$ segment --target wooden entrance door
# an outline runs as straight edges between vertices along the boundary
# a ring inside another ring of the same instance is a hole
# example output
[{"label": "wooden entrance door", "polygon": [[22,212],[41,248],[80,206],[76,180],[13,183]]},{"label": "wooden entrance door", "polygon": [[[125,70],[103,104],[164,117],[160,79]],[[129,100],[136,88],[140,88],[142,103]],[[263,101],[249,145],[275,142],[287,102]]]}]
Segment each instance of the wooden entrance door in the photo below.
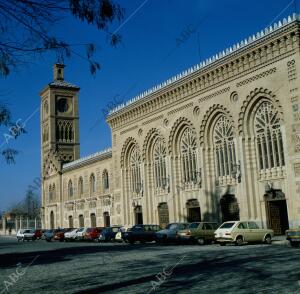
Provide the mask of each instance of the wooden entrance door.
[{"label": "wooden entrance door", "polygon": [[220,203],[222,216],[222,220],[223,222],[230,221],[236,221],[240,219],[239,206],[236,198],[235,195],[227,194],[229,195],[225,195],[221,198]]},{"label": "wooden entrance door", "polygon": [[286,233],[284,232],[289,228],[287,211],[286,200],[276,200],[272,201],[267,201],[268,217],[268,227],[273,230],[274,230],[274,234],[278,235],[282,235]]},{"label": "wooden entrance door", "polygon": [[50,216],[50,229],[54,229],[54,213],[55,212],[51,211]]},{"label": "wooden entrance door", "polygon": [[143,224],[143,217],[142,210],[142,206],[137,206],[135,209],[135,224]]},{"label": "wooden entrance door", "polygon": [[103,216],[104,218],[104,225],[105,227],[109,227],[110,225],[110,217],[109,212],[104,212]]},{"label": "wooden entrance door", "polygon": [[188,200],[186,204],[187,208],[187,221],[190,222],[200,222],[201,220],[201,216],[200,205],[198,201],[199,200],[193,199],[192,200]]}]

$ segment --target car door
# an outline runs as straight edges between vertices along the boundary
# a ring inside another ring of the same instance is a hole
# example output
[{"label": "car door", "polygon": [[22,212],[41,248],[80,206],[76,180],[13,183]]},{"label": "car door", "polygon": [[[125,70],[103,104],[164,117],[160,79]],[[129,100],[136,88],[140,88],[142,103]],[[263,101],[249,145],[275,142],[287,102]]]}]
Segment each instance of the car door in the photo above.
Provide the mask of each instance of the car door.
[{"label": "car door", "polygon": [[202,229],[203,223],[199,223],[195,222],[193,223],[191,223],[188,228],[191,232],[191,236],[196,239],[199,239],[197,238],[202,237],[203,231]]},{"label": "car door", "polygon": [[214,239],[214,232],[215,230],[213,224],[209,223],[205,223],[203,224],[203,228],[205,239],[205,240],[209,241],[213,241]]},{"label": "car door", "polygon": [[240,222],[237,226],[237,227],[235,231],[235,235],[237,236],[241,235],[246,242],[250,241],[250,230],[248,228],[248,222]]},{"label": "car door", "polygon": [[254,222],[248,222],[249,229],[250,233],[249,232],[250,237],[250,241],[253,242],[257,242],[263,240],[264,234],[263,230],[260,229],[258,225]]}]

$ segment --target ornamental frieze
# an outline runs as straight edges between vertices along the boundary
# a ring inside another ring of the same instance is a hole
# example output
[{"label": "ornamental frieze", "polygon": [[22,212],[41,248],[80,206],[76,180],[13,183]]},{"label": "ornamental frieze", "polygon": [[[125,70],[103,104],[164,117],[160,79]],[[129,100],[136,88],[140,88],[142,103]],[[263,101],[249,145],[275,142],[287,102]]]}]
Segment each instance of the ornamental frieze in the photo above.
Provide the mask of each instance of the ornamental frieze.
[{"label": "ornamental frieze", "polygon": [[[178,100],[183,98],[190,99],[190,95],[195,93],[200,94],[221,86],[231,81],[242,74],[248,74],[250,70],[255,70],[260,66],[266,66],[268,62],[272,62],[293,51],[298,47],[299,37],[299,29],[298,25],[294,25],[288,27],[279,34],[261,39],[260,42],[248,47],[243,48],[217,61],[202,69],[189,74],[184,78],[173,83],[166,88],[148,95],[146,99],[142,99],[133,105],[128,106],[126,109],[121,109],[115,113],[113,113],[106,119],[112,128],[116,128],[139,119],[142,115],[144,117],[147,115],[163,108],[167,107]],[[259,75],[247,79],[238,83],[239,87],[271,73],[277,70],[273,68]]]}]

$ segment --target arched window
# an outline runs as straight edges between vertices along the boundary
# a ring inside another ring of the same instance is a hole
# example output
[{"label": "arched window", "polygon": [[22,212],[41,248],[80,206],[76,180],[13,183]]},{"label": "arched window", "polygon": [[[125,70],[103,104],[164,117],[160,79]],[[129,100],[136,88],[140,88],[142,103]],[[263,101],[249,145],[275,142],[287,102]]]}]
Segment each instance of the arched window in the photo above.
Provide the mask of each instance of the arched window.
[{"label": "arched window", "polygon": [[84,227],[84,217],[81,213],[81,215],[79,215],[79,226],[80,228]]},{"label": "arched window", "polygon": [[78,194],[79,198],[82,198],[83,194],[83,180],[81,176],[78,181]]},{"label": "arched window", "polygon": [[96,191],[96,185],[95,178],[94,174],[91,174],[90,179],[90,195],[93,195]]},{"label": "arched window", "polygon": [[197,161],[196,150],[197,148],[195,135],[192,130],[191,128],[186,128],[181,137],[180,146],[181,155],[182,173],[183,182],[186,183],[190,183],[195,181],[197,177]]},{"label": "arched window", "polygon": [[52,185],[49,185],[49,193],[48,191],[49,195],[49,202],[52,202],[53,200],[53,192]]},{"label": "arched window", "polygon": [[102,178],[103,180],[103,186],[104,190],[108,190],[109,188],[109,179],[108,172],[109,171],[105,170],[104,169]]},{"label": "arched window", "polygon": [[68,220],[69,218],[69,228],[74,228],[73,220],[73,216],[69,216]]},{"label": "arched window", "polygon": [[265,101],[259,107],[255,115],[254,123],[257,145],[259,164],[260,170],[264,170],[269,169],[275,167],[281,167],[285,165],[284,153],[281,130],[280,129],[280,120],[278,116],[278,112],[275,108],[271,102]]},{"label": "arched window", "polygon": [[129,169],[131,187],[131,191],[137,194],[141,193],[142,191],[141,175],[140,168],[141,160],[139,152],[136,146],[132,149],[132,150],[130,154]]},{"label": "arched window", "polygon": [[217,177],[229,176],[231,175],[236,164],[236,159],[234,139],[234,134],[233,127],[231,123],[225,115],[221,115],[218,119],[215,125],[213,135],[216,163]]},{"label": "arched window", "polygon": [[68,187],[68,194],[69,198],[72,198],[73,196],[73,187],[72,182],[73,181],[69,180]]},{"label": "arched window", "polygon": [[92,228],[96,227],[96,217],[95,213],[91,213],[90,217],[91,221],[91,227],[94,227]]},{"label": "arched window", "polygon": [[166,176],[166,148],[164,143],[162,139],[158,138],[155,143],[154,145],[153,152],[153,161],[155,185],[156,188],[165,188],[167,183],[165,182],[167,181]]}]

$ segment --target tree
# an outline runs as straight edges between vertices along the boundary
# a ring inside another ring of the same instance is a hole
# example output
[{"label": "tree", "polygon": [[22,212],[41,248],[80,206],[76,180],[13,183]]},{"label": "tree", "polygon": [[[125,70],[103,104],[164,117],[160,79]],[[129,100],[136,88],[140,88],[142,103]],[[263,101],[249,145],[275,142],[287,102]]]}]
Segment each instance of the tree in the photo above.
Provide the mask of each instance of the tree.
[{"label": "tree", "polygon": [[[89,65],[90,72],[93,76],[100,69],[100,65],[94,58],[96,47],[94,43],[76,44],[71,44],[53,34],[49,28],[62,19],[70,15],[82,22],[95,26],[106,34],[112,47],[116,45],[121,41],[120,35],[110,31],[111,25],[115,22],[120,22],[123,18],[124,12],[120,5],[111,0],[4,0],[0,0],[0,76],[3,78],[7,77],[11,71],[37,57],[49,52],[54,52],[58,60],[62,61],[73,56],[78,56],[85,59]],[[25,129],[17,125],[12,119],[8,106],[0,102],[0,125],[9,128],[9,136],[16,139],[20,134],[25,133]],[[19,151],[9,148],[7,148],[1,152],[7,163],[15,163],[15,155]]]},{"label": "tree", "polygon": [[28,188],[25,195],[24,199],[23,199],[19,202],[14,204],[9,207],[8,212],[15,215],[16,216],[25,216],[29,218],[33,219],[39,216],[40,214],[40,208],[41,208],[40,204],[39,195],[32,190],[34,189]]}]

